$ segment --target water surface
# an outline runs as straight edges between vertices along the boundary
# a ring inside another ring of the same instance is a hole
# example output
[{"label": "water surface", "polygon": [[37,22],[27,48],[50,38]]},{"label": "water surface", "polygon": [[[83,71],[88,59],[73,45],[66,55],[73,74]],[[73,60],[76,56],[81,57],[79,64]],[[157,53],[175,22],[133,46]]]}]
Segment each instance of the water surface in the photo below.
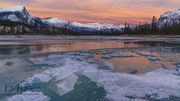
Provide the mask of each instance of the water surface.
[{"label": "water surface", "polygon": [[[1,92],[4,92],[5,87],[8,85],[17,85],[21,83],[29,77],[42,72],[47,69],[57,67],[54,65],[50,65],[41,63],[39,64],[34,64],[39,61],[44,61],[48,60],[48,56],[54,54],[67,54],[73,52],[74,56],[78,58],[79,55],[88,54],[91,56],[86,58],[89,63],[95,63],[100,65],[100,69],[105,69],[103,62],[107,62],[113,66],[112,71],[114,72],[136,74],[141,74],[153,71],[159,68],[171,69],[175,69],[177,65],[174,65],[180,61],[179,55],[180,57],[180,48],[178,42],[153,40],[152,41],[148,41],[142,38],[141,40],[136,39],[120,40],[80,40],[82,39],[74,40],[22,40],[16,41],[12,40],[0,41],[0,83],[1,87],[0,88]],[[106,94],[104,88],[98,88],[97,84],[88,78],[84,76],[79,75],[78,82],[82,82],[80,84],[76,83],[74,90],[62,96],[60,96],[54,92],[55,88],[54,87],[54,83],[46,85],[43,92],[48,95],[52,98],[57,98],[52,101],[60,100],[65,101],[73,101],[73,99],[79,99],[83,97],[84,101],[91,98],[92,99],[88,101],[96,100],[97,101],[104,101],[109,100],[105,98]],[[119,56],[109,57],[112,54],[121,54],[121,53],[125,54],[132,55],[132,57],[121,57]],[[155,60],[150,59],[152,56],[152,54],[154,59],[155,56]],[[2,95],[1,98],[8,96],[6,95]],[[107,58],[103,58],[103,56],[109,56]],[[56,62],[59,62],[63,59],[60,59]],[[145,53],[149,53],[148,55],[144,55]],[[87,89],[83,92],[82,89]],[[90,88],[86,88],[87,85]],[[42,85],[39,87],[43,87]]]}]

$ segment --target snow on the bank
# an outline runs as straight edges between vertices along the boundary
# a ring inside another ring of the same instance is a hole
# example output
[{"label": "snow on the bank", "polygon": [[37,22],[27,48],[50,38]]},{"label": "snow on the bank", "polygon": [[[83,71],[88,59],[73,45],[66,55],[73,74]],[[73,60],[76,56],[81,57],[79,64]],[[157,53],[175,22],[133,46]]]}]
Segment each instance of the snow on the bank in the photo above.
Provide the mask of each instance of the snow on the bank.
[{"label": "snow on the bank", "polygon": [[[75,55],[70,54],[68,55],[64,55],[63,58],[65,62],[64,65],[54,68],[47,69],[47,70],[41,73],[37,74],[36,74],[25,81],[25,83],[34,83],[34,80],[37,79],[43,82],[49,82],[53,80],[56,81],[57,91],[57,92],[60,96],[65,94],[73,90],[74,86],[78,79],[77,74],[80,75],[84,75],[91,79],[92,81],[97,82],[98,86],[103,87],[107,93],[106,97],[111,100],[114,101],[135,101],[132,98],[138,101],[140,101],[146,99],[159,99],[168,98],[171,96],[175,96],[180,97],[180,76],[176,75],[177,71],[172,70],[160,69],[143,74],[139,75],[135,75],[123,73],[119,73],[101,69],[98,69],[98,64],[93,63],[95,64],[89,63],[88,64],[87,59],[84,59],[84,55],[83,57]],[[53,56],[48,56],[51,61],[55,60],[59,57],[55,55]],[[82,58],[80,62],[75,58]],[[89,54],[86,54],[86,56],[84,53],[85,57]]]},{"label": "snow on the bank", "polygon": [[8,98],[7,101],[50,101],[50,98],[46,96],[41,92],[35,92],[27,91],[23,93],[24,94],[15,95],[11,97]]}]

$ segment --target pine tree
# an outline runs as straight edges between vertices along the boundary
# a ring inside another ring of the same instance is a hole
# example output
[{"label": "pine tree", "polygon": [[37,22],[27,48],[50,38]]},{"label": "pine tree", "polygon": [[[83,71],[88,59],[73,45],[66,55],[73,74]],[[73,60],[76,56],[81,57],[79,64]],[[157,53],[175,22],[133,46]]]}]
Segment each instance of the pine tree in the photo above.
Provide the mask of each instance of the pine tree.
[{"label": "pine tree", "polygon": [[150,34],[152,34],[156,33],[158,28],[157,27],[157,19],[154,15],[152,19],[152,23],[151,27],[152,33]]}]

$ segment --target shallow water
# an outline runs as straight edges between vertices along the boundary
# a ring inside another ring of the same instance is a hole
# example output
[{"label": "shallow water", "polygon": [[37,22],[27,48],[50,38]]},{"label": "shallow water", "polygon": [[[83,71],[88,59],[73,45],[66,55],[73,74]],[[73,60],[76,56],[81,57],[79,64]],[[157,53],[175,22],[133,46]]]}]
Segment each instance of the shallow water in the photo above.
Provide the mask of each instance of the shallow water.
[{"label": "shallow water", "polygon": [[[41,73],[47,70],[52,70],[60,68],[64,66],[66,58],[74,59],[81,62],[77,67],[79,70],[79,67],[84,68],[87,64],[83,62],[86,62],[92,66],[97,65],[98,70],[109,71],[113,73],[126,73],[132,75],[141,75],[155,70],[161,68],[172,70],[176,68],[175,64],[180,62],[180,48],[178,43],[176,42],[159,41],[157,40],[150,41],[142,40],[143,38],[140,40],[101,40],[47,40],[9,41],[0,41],[0,90],[1,94],[0,98],[4,100],[9,97],[15,95],[20,94],[24,91],[22,91],[17,92],[17,85],[23,83],[27,78],[32,77],[37,74]],[[70,72],[78,78],[74,83],[73,88],[68,90],[67,90],[65,84],[66,85],[72,86],[68,83],[72,83],[74,76],[70,77],[70,81],[66,81],[66,78],[63,78],[66,73],[64,75],[56,76],[60,74],[59,73],[47,82],[45,83],[39,82],[39,81],[32,85],[27,89],[25,91],[41,91],[46,96],[50,97],[51,101],[60,101],[58,100],[67,101],[79,101],[80,99],[83,101],[104,101],[113,100],[118,101],[111,97],[107,97],[108,93],[107,89],[99,86],[97,80],[90,80],[93,78],[86,75],[85,76],[86,72],[92,71],[89,68],[76,71],[76,69],[72,72]],[[56,83],[59,83],[61,87],[60,92],[68,92],[62,95],[59,95],[57,90]],[[148,98],[142,98],[140,99],[148,100]],[[85,72],[85,74],[83,76],[81,72]],[[58,76],[60,80],[54,80],[54,78],[58,79]],[[51,76],[56,74],[52,72]],[[68,67],[70,71],[72,67]],[[44,77],[46,79],[50,76]],[[12,89],[13,86],[16,89]],[[64,83],[65,85],[61,85]]]}]

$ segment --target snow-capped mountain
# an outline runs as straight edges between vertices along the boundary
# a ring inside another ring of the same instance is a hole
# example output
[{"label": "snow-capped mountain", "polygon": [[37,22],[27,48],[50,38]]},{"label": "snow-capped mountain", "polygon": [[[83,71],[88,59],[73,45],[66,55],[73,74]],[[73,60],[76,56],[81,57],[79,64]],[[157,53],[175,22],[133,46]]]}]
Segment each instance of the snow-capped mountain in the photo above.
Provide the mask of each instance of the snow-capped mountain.
[{"label": "snow-capped mountain", "polygon": [[0,8],[0,20],[9,20],[15,22],[20,22],[31,25],[39,26],[43,26],[45,24],[43,23],[42,23],[41,19],[36,17],[31,16],[24,6],[16,6],[14,7]]},{"label": "snow-capped mountain", "polygon": [[78,29],[86,30],[95,31],[93,30],[100,31],[121,31],[124,26],[123,25],[119,25],[107,24],[93,23],[85,23],[73,22],[71,23],[70,24],[71,28]]},{"label": "snow-capped mountain", "polygon": [[167,23],[168,24],[170,25],[174,22],[180,22],[180,9],[177,9],[179,10],[164,12],[166,13],[162,14],[158,20],[159,26],[162,26]]},{"label": "snow-capped mountain", "polygon": [[32,16],[26,9],[24,6],[16,6],[14,7],[0,8],[0,20],[9,20],[15,22],[19,22],[34,26],[47,27],[67,28],[70,30],[77,32],[88,32],[86,31],[91,32],[99,31],[106,32],[112,32],[121,31],[124,26],[122,25],[107,24],[93,23],[88,23],[72,22],[68,21],[58,18],[52,18],[54,17],[40,19],[40,18]]},{"label": "snow-capped mountain", "polygon": [[124,26],[122,25],[105,24],[95,23],[88,23],[72,22],[68,21],[58,18],[45,18],[47,19],[42,19],[42,22],[48,25],[53,27],[68,28],[71,30],[76,31],[121,31]]}]

